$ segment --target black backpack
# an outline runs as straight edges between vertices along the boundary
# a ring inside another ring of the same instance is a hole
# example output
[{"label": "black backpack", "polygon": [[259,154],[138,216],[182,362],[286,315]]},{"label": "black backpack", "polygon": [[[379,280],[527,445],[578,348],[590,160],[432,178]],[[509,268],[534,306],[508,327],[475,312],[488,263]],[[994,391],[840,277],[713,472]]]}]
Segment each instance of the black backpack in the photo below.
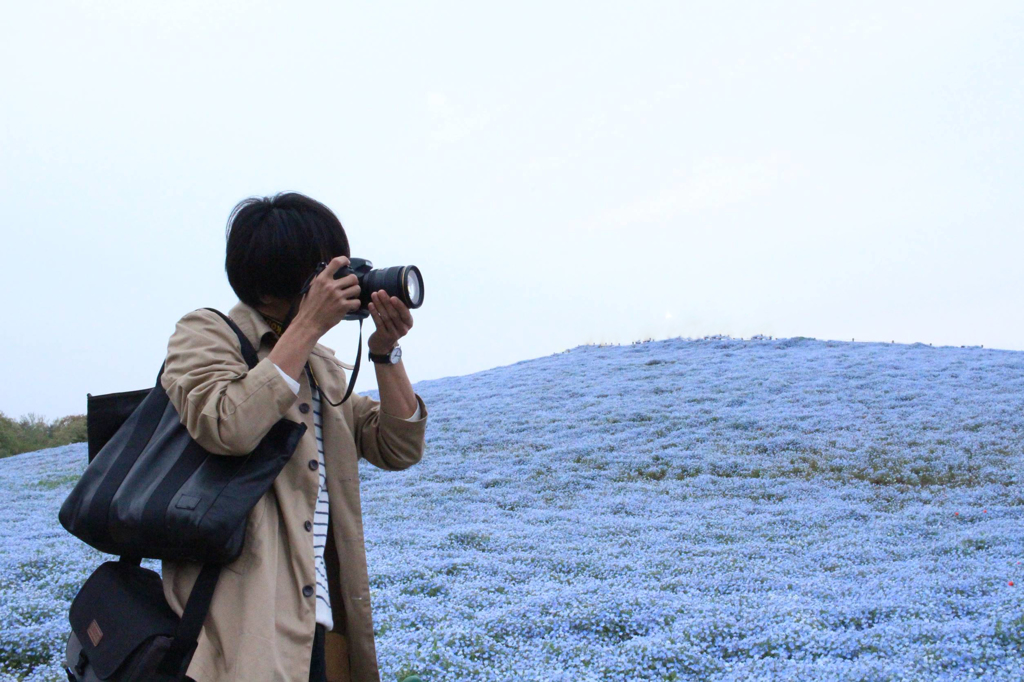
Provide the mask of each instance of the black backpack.
[{"label": "black backpack", "polygon": [[[69,681],[168,682],[182,680],[196,647],[222,565],[232,562],[241,554],[248,513],[288,462],[307,426],[281,418],[248,456],[226,456],[209,453],[192,439],[161,384],[162,366],[154,389],[89,397],[87,420],[90,460],[85,472],[60,509],[59,520],[69,532],[99,550],[122,557],[97,567],[73,600],[69,616],[72,632],[67,643],[66,670]],[[180,619],[165,602],[160,575],[139,565],[142,558],[199,562],[203,565]],[[254,348],[234,322],[218,311],[209,308],[222,317],[237,335],[242,354],[250,370],[259,362]]]}]

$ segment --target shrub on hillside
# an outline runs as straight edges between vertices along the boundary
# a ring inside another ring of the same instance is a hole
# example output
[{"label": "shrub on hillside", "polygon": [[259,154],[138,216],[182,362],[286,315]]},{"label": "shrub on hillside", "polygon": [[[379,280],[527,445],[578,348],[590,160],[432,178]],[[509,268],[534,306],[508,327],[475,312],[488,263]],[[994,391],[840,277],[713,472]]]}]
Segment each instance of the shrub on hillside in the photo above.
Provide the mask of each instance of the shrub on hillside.
[{"label": "shrub on hillside", "polygon": [[44,418],[34,414],[29,414],[16,421],[0,412],[0,457],[6,457],[11,455],[86,441],[87,437],[85,415],[73,415],[60,418],[48,423]]}]

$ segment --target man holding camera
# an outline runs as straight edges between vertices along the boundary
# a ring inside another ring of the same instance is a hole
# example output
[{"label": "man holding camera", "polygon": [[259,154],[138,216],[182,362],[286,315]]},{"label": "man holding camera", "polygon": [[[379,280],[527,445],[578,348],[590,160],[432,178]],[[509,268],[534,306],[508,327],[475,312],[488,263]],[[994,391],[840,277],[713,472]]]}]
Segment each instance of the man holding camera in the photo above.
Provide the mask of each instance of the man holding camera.
[{"label": "man holding camera", "polygon": [[[402,470],[421,460],[428,409],[411,387],[397,343],[413,326],[413,317],[402,299],[382,289],[361,300],[357,275],[334,276],[350,264],[349,242],[339,221],[326,206],[295,193],[241,202],[229,218],[226,268],[230,283],[240,300],[228,313],[256,348],[259,363],[250,371],[242,356],[234,333],[214,312],[200,309],[182,317],[170,339],[161,383],[192,437],[211,453],[246,456],[281,417],[308,425],[291,459],[247,517],[245,545],[240,558],[223,569],[187,676],[197,682],[343,680],[379,682],[360,506],[358,464],[360,456],[381,469]],[[363,309],[372,316],[376,329],[367,342],[378,380],[380,402],[353,393],[344,401],[347,366],[317,341],[331,328]],[[167,602],[180,615],[200,569],[199,563],[164,561],[162,575]],[[310,280],[319,262],[328,264]]]}]

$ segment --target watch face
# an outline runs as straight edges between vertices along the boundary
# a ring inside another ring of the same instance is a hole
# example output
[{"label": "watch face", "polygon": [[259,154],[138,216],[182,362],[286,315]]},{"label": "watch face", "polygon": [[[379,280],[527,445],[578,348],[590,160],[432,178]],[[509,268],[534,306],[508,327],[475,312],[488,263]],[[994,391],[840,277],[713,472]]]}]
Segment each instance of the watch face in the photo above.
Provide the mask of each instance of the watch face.
[{"label": "watch face", "polygon": [[400,347],[396,346],[390,353],[390,359],[392,364],[397,364],[402,356],[402,351]]}]

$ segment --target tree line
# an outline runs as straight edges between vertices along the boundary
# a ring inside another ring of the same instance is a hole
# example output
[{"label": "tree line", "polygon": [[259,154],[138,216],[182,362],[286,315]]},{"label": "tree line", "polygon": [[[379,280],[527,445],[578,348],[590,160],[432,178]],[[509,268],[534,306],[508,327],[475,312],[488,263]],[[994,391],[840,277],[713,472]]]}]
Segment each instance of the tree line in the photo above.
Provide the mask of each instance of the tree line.
[{"label": "tree line", "polygon": [[0,458],[22,453],[79,442],[87,441],[86,419],[85,415],[71,415],[48,422],[38,415],[29,414],[16,420],[0,412]]}]

